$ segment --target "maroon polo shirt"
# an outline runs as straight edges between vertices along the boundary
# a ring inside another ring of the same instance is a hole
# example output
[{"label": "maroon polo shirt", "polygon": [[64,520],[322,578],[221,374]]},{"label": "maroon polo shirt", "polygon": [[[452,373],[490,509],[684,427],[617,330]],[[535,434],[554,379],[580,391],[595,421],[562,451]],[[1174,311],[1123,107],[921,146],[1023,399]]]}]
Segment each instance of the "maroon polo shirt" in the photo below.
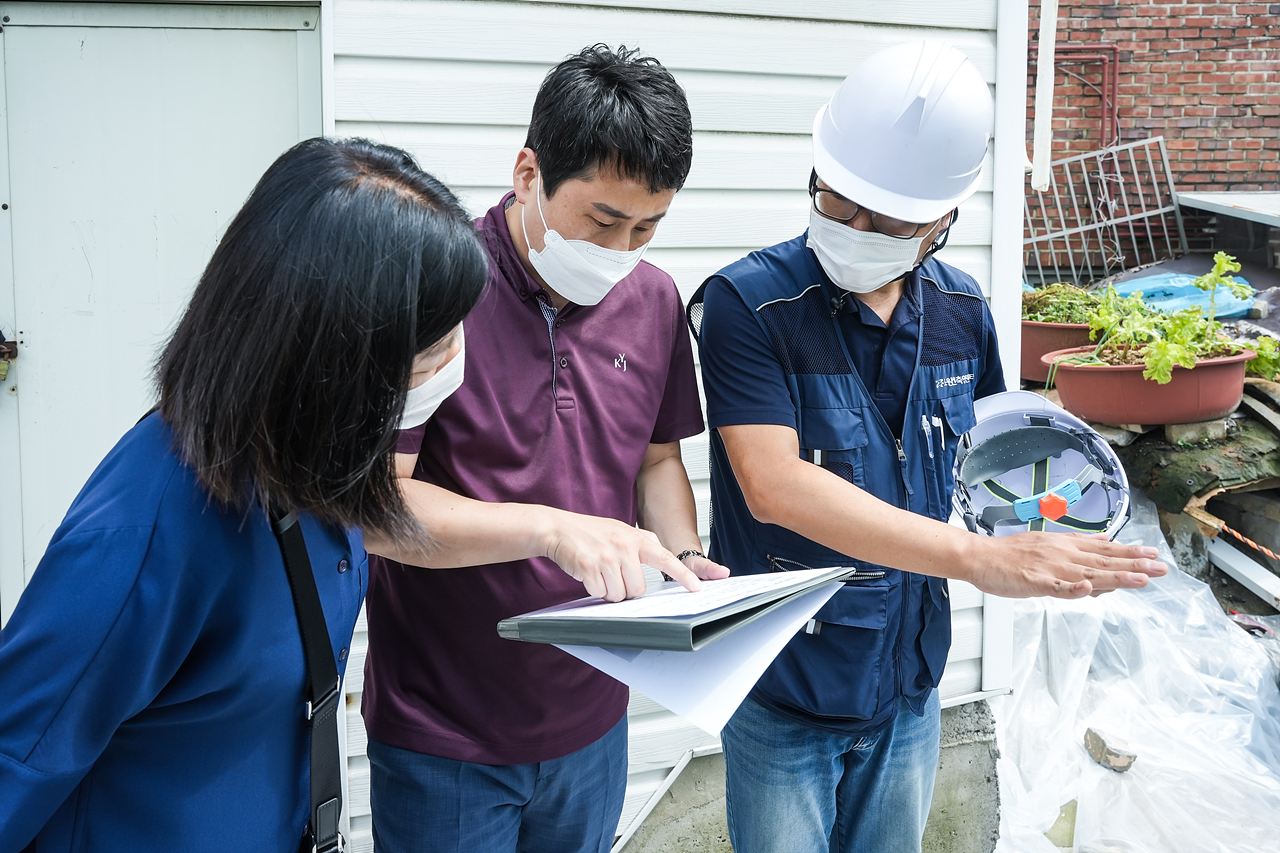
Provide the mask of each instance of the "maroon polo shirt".
[{"label": "maroon polo shirt", "polygon": [[[491,259],[487,292],[466,321],[465,381],[424,427],[402,432],[398,451],[420,454],[414,477],[481,501],[534,503],[633,523],[637,522],[636,477],[648,446],[693,436],[703,429],[690,343],[676,286],[668,275],[644,261],[596,306],[569,306],[550,317],[548,295],[520,264],[503,215],[514,194],[509,194],[475,225]],[[500,619],[584,596],[584,588],[548,558],[449,570],[427,570],[373,557],[367,601],[369,636],[362,711],[370,737],[387,744],[435,756],[488,764],[520,764],[557,758],[590,744],[610,730],[626,711],[628,688],[555,647],[500,639],[495,630]]]}]

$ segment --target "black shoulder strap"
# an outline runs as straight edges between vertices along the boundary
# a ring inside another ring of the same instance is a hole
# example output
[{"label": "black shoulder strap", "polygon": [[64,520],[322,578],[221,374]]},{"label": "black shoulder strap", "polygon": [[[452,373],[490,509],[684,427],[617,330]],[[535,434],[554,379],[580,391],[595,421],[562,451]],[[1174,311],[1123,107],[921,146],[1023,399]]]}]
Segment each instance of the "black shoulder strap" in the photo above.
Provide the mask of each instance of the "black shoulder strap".
[{"label": "black shoulder strap", "polygon": [[[308,831],[303,835],[300,853],[334,853],[345,847],[338,828],[342,803],[341,784],[341,756],[338,743],[337,712],[341,691],[330,639],[305,542],[296,512],[285,513],[273,506],[269,515],[281,552],[290,587],[302,642],[306,672],[306,714],[310,737],[310,802]],[[159,409],[157,404],[139,419],[138,424]]]},{"label": "black shoulder strap", "polygon": [[307,673],[306,712],[310,733],[310,822],[300,850],[330,853],[344,849],[338,826],[342,802],[341,787],[341,758],[338,744],[337,713],[341,690],[329,635],[303,535],[296,512],[283,513],[273,506],[270,516],[288,577],[301,637]]}]

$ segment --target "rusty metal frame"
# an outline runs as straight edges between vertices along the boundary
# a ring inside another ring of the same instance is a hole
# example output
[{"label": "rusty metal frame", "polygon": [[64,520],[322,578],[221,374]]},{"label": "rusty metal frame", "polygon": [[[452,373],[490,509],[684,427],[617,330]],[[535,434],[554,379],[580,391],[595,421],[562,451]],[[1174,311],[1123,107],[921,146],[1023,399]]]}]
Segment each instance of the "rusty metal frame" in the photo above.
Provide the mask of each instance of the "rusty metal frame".
[{"label": "rusty metal frame", "polygon": [[1187,241],[1163,137],[1152,137],[1058,160],[1051,164],[1049,189],[1038,194],[1028,187],[1024,200],[1024,280],[1034,285],[1064,280],[1083,285],[1128,269],[1187,253]]}]

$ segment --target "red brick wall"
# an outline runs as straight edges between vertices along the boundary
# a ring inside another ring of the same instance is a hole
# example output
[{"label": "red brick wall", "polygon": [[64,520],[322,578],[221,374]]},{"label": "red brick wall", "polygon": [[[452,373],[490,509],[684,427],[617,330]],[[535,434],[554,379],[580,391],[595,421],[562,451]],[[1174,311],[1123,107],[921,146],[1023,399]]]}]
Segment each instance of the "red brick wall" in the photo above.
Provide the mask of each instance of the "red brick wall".
[{"label": "red brick wall", "polygon": [[[1280,190],[1280,3],[1139,2],[1135,0],[1059,0],[1057,45],[1118,45],[1120,62],[1117,98],[1120,142],[1164,135],[1176,186],[1182,190]],[[1052,158],[1101,148],[1102,103],[1099,94],[1085,85],[1101,83],[1101,65],[1056,62]],[[1040,0],[1030,0],[1028,116],[1033,110]]]}]

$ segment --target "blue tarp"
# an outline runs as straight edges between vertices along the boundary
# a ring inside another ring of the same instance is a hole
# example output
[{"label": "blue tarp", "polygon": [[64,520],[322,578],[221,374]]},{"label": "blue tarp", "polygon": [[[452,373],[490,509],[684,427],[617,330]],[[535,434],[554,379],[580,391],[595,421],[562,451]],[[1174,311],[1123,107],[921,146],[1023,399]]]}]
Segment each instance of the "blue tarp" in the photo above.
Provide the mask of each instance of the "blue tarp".
[{"label": "blue tarp", "polygon": [[[1210,294],[1197,288],[1193,284],[1195,276],[1178,273],[1158,273],[1114,283],[1114,289],[1121,297],[1140,291],[1143,295],[1143,301],[1152,307],[1165,312],[1172,312],[1200,305],[1205,314],[1209,314]],[[1227,288],[1219,286],[1216,296],[1216,317],[1222,319],[1243,317],[1247,315],[1254,301],[1253,294],[1246,298],[1235,297]],[[1234,275],[1234,279],[1239,283],[1250,284],[1242,276]]]}]

